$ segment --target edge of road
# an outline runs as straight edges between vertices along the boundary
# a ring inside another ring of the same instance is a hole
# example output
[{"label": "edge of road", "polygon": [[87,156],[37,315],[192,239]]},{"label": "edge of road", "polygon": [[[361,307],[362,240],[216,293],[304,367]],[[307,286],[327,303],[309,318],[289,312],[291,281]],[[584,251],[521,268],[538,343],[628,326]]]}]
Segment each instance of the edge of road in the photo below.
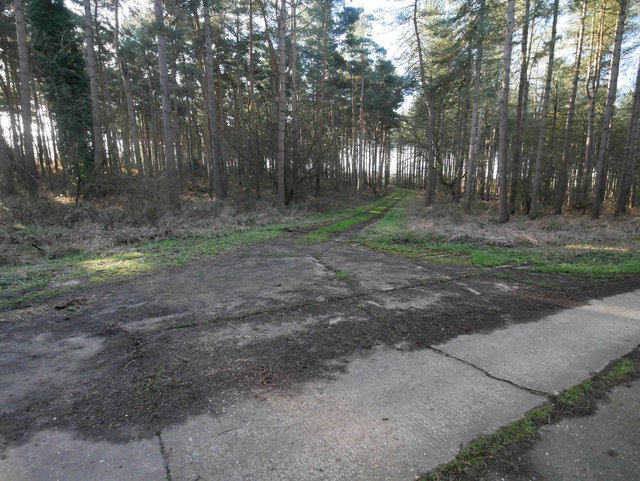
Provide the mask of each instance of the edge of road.
[{"label": "edge of road", "polygon": [[549,393],[547,402],[529,411],[519,420],[501,428],[494,433],[482,436],[469,443],[466,447],[461,446],[459,454],[453,459],[421,476],[420,481],[465,481],[474,480],[492,469],[502,469],[518,472],[519,466],[514,465],[513,459],[522,459],[521,454],[532,447],[539,435],[541,428],[569,418],[593,415],[602,401],[606,399],[608,393],[617,387],[640,379],[640,345],[627,354],[610,362],[606,367],[580,383],[557,394]]}]

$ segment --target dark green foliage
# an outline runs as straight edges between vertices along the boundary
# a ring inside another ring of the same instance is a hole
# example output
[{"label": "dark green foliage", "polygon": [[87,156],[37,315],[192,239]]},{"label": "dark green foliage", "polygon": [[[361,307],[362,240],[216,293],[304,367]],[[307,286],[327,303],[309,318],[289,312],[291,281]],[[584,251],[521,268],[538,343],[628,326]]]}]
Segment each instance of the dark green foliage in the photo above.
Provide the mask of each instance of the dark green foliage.
[{"label": "dark green foliage", "polygon": [[32,39],[31,45],[36,57],[34,72],[41,81],[55,120],[62,163],[71,173],[76,186],[76,197],[78,197],[87,181],[93,160],[91,126],[91,107],[89,93],[89,84],[82,49],[82,40],[78,32],[79,19],[63,5],[62,0],[33,0],[27,6]]}]

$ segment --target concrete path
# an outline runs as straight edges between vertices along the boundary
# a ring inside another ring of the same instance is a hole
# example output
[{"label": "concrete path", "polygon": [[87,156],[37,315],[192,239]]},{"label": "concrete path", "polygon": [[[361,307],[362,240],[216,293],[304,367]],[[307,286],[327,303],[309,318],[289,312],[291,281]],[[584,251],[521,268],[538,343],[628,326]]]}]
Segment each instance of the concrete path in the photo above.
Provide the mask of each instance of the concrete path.
[{"label": "concrete path", "polygon": [[640,383],[636,382],[629,386],[619,386],[609,393],[606,400],[601,401],[595,414],[591,416],[565,419],[553,425],[543,427],[534,445],[518,462],[517,471],[505,473],[494,470],[483,476],[481,481],[573,481],[578,480],[601,481],[631,481],[640,479]]},{"label": "concrete path", "polygon": [[[96,480],[195,481],[242,480],[411,480],[454,457],[465,444],[516,420],[546,400],[546,393],[559,391],[579,382],[640,344],[640,290],[565,310],[526,324],[514,323],[489,333],[466,335],[435,345],[382,344],[323,361],[327,375],[311,377],[284,390],[229,393],[221,404],[175,422],[161,423],[154,437],[132,435],[129,439],[98,440],[72,428],[44,429],[3,447],[0,459],[0,481]],[[256,339],[293,338],[300,332],[329,330],[346,322],[350,327],[371,321],[369,309],[383,321],[383,312],[402,313],[407,319],[418,318],[446,298],[445,291],[427,283],[445,279],[478,296],[483,280],[471,283],[462,272],[436,271],[417,261],[383,256],[359,247],[335,247],[310,253],[286,251],[278,270],[263,256],[249,256],[250,267],[234,275],[234,257],[218,262],[218,295],[214,304],[207,286],[209,266],[176,273],[176,284],[159,295],[157,289],[138,287],[141,302],[151,302],[151,291],[158,306],[157,317],[136,318],[134,305],[120,323],[127,332],[149,332],[185,318],[163,302],[181,289],[180,282],[195,282],[193,298],[179,298],[183,312],[208,312],[218,317],[232,308],[249,316],[258,311],[263,314],[231,324],[211,325],[206,335],[190,340],[216,350],[231,342],[240,350],[249,348]],[[0,373],[0,408],[9,413],[15,403],[50,380],[53,365],[57,374],[77,375],[88,358],[109,347],[107,340],[59,340],[40,335],[35,341],[8,333],[0,342],[2,360],[20,374]],[[34,341],[58,347],[45,362],[28,364],[18,351],[32,349]],[[292,318],[276,307],[306,299],[319,304],[323,309],[293,311]],[[105,322],[121,308],[117,307],[103,307],[90,314],[94,322]],[[351,273],[349,283],[339,283],[329,274],[338,267]],[[258,282],[265,289],[258,293],[247,285]],[[16,377],[30,379],[26,388]],[[248,284],[236,284],[240,275]],[[512,289],[493,285],[486,289]]]}]

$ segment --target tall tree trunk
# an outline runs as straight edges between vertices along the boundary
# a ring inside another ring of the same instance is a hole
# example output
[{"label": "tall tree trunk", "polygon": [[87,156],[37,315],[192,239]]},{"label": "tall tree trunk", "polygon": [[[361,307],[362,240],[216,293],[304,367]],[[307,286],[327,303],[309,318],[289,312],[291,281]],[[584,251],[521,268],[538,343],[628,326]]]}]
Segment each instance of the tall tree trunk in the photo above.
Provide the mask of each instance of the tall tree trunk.
[{"label": "tall tree trunk", "polygon": [[514,24],[515,4],[515,0],[508,0],[506,18],[507,25],[504,44],[503,63],[502,84],[500,101],[499,140],[498,171],[499,205],[499,223],[505,223],[509,221],[508,200],[507,195],[508,191],[507,152],[507,147],[508,131],[507,133],[509,91],[511,60]]},{"label": "tall tree trunk", "polygon": [[435,114],[427,83],[425,62],[417,17],[418,15],[418,0],[414,0],[413,19],[414,32],[416,37],[419,65],[420,79],[423,98],[427,112],[428,118],[425,133],[426,139],[426,171],[424,187],[426,191],[426,197],[425,202],[427,206],[433,203],[435,194],[436,180],[434,153],[435,131]]},{"label": "tall tree trunk", "polygon": [[[587,99],[589,99],[589,113],[586,140],[584,165],[582,170],[581,181],[578,186],[578,192],[576,205],[586,210],[586,206],[591,189],[593,165],[595,153],[595,128],[597,109],[596,111],[598,94],[600,83],[601,60],[605,27],[606,7],[606,0],[602,4],[600,22],[597,43],[594,54],[594,38],[595,28],[593,25],[590,46],[590,58],[585,85]],[[595,15],[592,23],[595,25]]]},{"label": "tall tree trunk", "polygon": [[262,167],[263,163],[262,159],[258,154],[258,144],[259,140],[257,131],[255,115],[256,111],[255,98],[254,63],[254,44],[253,1],[249,0],[249,107],[249,126],[251,139],[250,140],[250,154],[253,161],[254,184],[256,193],[256,199],[261,200],[261,181]]},{"label": "tall tree trunk", "polygon": [[580,26],[576,50],[573,75],[571,95],[567,120],[562,154],[562,158],[559,165],[554,199],[554,214],[559,215],[561,214],[567,187],[569,166],[571,161],[570,157],[575,109],[581,62],[587,5],[587,0],[583,0],[582,8],[580,18]]},{"label": "tall tree trunk", "polygon": [[[291,129],[292,143],[291,170],[290,197],[294,196],[297,189],[299,169],[299,143],[298,114],[297,69],[297,14],[296,9],[298,0],[291,0],[291,53],[290,58],[291,80]],[[316,159],[317,168],[316,169],[316,195],[319,195],[319,181],[321,169],[319,165],[321,163],[320,159]]]},{"label": "tall tree trunk", "polygon": [[526,0],[522,29],[521,50],[521,59],[515,129],[512,146],[511,177],[509,199],[509,212],[514,215],[516,208],[516,204],[520,187],[521,162],[522,146],[522,139],[524,128],[525,110],[528,80],[529,42],[530,0]]},{"label": "tall tree trunk", "polygon": [[224,199],[227,194],[226,184],[224,175],[218,118],[218,112],[214,86],[215,82],[214,74],[213,47],[211,22],[210,15],[209,0],[203,0],[204,31],[205,41],[205,56],[206,66],[205,70],[207,97],[207,104],[209,115],[209,133],[212,163],[209,167],[208,172],[209,196],[215,195],[217,199]]},{"label": "tall tree trunk", "polygon": [[285,148],[286,108],[286,25],[287,15],[286,0],[280,0],[280,12],[278,18],[279,50],[278,69],[278,100],[277,117],[278,121],[277,140],[277,194],[278,202],[283,205],[286,204],[285,165]]},{"label": "tall tree trunk", "polygon": [[598,160],[591,215],[592,219],[599,219],[601,212],[602,204],[605,192],[606,178],[606,169],[610,132],[613,116],[614,103],[616,99],[621,49],[627,10],[627,0],[620,0],[620,8],[618,18],[614,43],[614,48],[611,61],[607,97],[604,113],[598,156]]},{"label": "tall tree trunk", "polygon": [[21,173],[24,179],[30,196],[35,197],[38,191],[38,174],[35,159],[33,142],[31,105],[30,98],[30,81],[29,58],[27,39],[27,34],[24,10],[24,0],[14,0],[16,31],[18,47],[19,67],[19,75],[22,119],[23,129],[24,161],[23,159],[24,172]]},{"label": "tall tree trunk", "polygon": [[172,208],[178,210],[180,209],[180,202],[178,184],[178,176],[176,166],[175,154],[174,131],[172,121],[171,101],[168,68],[165,25],[162,3],[162,0],[154,0],[154,11],[157,31],[158,57],[160,76],[162,115],[162,122],[164,139],[166,168],[166,176],[169,201]]},{"label": "tall tree trunk", "polygon": [[[472,123],[469,144],[469,152],[467,165],[466,180],[464,196],[464,207],[466,212],[469,213],[471,209],[471,205],[474,177],[475,162],[477,147],[477,139],[480,135],[482,110],[480,106],[481,99],[480,88],[482,79],[483,43],[482,32],[476,32],[476,48],[475,71],[473,91]],[[484,0],[481,0],[479,8],[478,22],[481,26],[484,21]]]},{"label": "tall tree trunk", "polygon": [[94,43],[93,22],[92,17],[91,0],[84,0],[84,26],[86,46],[87,62],[87,67],[89,79],[91,107],[92,113],[92,128],[94,145],[94,174],[100,177],[103,173],[105,165],[106,154],[102,132],[102,127],[98,86],[97,64]]},{"label": "tall tree trunk", "polygon": [[134,99],[126,61],[120,49],[119,42],[119,0],[114,0],[115,17],[114,38],[114,46],[118,60],[119,68],[124,90],[127,113],[129,135],[133,150],[134,156],[134,166],[139,172],[143,171],[143,166],[138,129],[135,112]]},{"label": "tall tree trunk", "polygon": [[537,147],[534,178],[532,187],[529,217],[532,221],[536,219],[538,212],[538,201],[539,191],[541,184],[545,150],[546,128],[550,98],[551,84],[553,73],[553,66],[555,54],[555,49],[559,4],[559,0],[554,0],[553,9],[553,16],[552,31],[549,46],[550,51],[546,76],[543,102],[540,123]]},{"label": "tall tree trunk", "polygon": [[640,61],[639,63],[636,79],[631,118],[629,124],[626,142],[623,154],[623,161],[620,171],[620,175],[616,203],[615,215],[625,214],[631,191],[632,182],[635,177],[634,173],[636,169],[638,154],[640,154]]},{"label": "tall tree trunk", "polygon": [[362,63],[362,67],[360,91],[359,112],[359,133],[358,137],[359,147],[358,151],[359,155],[359,165],[358,192],[361,193],[365,186],[365,170],[364,166],[365,162],[365,126],[364,105],[365,83],[365,61],[363,53]]}]

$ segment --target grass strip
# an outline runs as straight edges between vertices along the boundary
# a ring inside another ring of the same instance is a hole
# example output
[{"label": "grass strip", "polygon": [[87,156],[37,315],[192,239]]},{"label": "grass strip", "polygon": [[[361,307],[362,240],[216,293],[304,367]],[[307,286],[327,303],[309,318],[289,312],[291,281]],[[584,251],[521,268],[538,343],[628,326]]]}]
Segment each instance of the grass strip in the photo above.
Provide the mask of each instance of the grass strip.
[{"label": "grass strip", "polygon": [[516,267],[526,267],[536,271],[553,274],[585,276],[595,279],[606,279],[628,274],[640,273],[640,251],[593,250],[586,252],[560,246],[555,247],[523,247],[489,246],[477,242],[461,240],[456,242],[436,235],[422,235],[405,231],[395,230],[395,226],[386,232],[382,228],[370,233],[366,236],[354,240],[370,248],[392,254],[445,263],[452,263],[486,267],[509,265]]},{"label": "grass strip", "polygon": [[536,438],[540,427],[567,417],[592,414],[596,408],[596,402],[614,387],[640,377],[640,346],[622,359],[615,361],[591,378],[555,396],[550,396],[550,400],[543,406],[529,411],[523,418],[493,434],[481,437],[462,450],[456,458],[424,476],[421,481],[463,481],[476,479],[490,467],[500,465],[513,465],[506,461],[513,458],[513,453],[527,448],[530,442]]}]

